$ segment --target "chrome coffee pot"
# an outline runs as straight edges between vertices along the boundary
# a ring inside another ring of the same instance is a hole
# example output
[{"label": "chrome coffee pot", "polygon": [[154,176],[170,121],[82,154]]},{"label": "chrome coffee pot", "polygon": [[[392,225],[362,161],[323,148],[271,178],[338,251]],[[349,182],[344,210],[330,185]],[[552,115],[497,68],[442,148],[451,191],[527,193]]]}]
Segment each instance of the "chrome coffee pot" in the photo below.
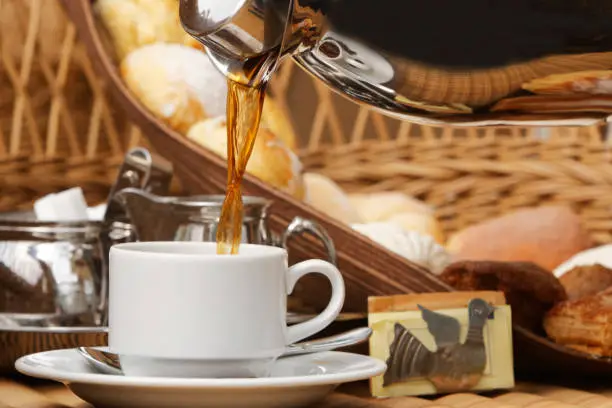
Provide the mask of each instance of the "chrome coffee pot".
[{"label": "chrome coffee pot", "polygon": [[204,45],[211,60],[229,78],[256,86],[266,83],[282,59],[291,55],[297,64],[341,94],[395,117],[423,124],[484,125],[586,125],[607,119],[612,109],[612,0],[587,1],[579,0],[482,0],[459,1],[439,0],[180,0],[180,17],[185,30]]},{"label": "chrome coffee pot", "polygon": [[[108,277],[108,251],[113,244],[130,239],[130,234],[125,235],[117,234],[118,230],[129,224],[121,207],[108,198],[103,221],[86,220],[46,222],[38,221],[33,212],[0,213],[0,332],[17,331],[30,333],[30,343],[34,337],[34,331],[40,334],[62,331],[67,334],[87,329],[89,333],[93,333],[93,328],[106,325]],[[127,153],[109,197],[113,197],[116,192],[128,187],[132,187],[158,194],[166,192],[169,185],[171,166],[160,158],[152,156],[146,149],[136,148]],[[4,362],[0,360],[0,371],[4,366]],[[23,343],[15,337],[15,343]],[[3,344],[0,337],[0,350]]]},{"label": "chrome coffee pot", "polygon": [[11,330],[23,330],[36,328],[96,326],[97,322],[97,309],[102,276],[101,255],[102,249],[99,244],[99,237],[102,232],[101,224],[95,221],[45,222],[37,221],[33,213],[29,212],[0,214],[0,331]]}]

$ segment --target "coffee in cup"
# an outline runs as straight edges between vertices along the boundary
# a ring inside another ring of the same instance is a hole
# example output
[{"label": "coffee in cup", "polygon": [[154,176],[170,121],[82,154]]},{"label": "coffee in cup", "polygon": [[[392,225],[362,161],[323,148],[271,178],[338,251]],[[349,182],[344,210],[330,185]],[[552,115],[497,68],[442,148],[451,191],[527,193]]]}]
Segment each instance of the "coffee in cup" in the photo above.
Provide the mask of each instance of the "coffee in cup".
[{"label": "coffee in cup", "polygon": [[[268,375],[274,362],[284,351],[287,346],[321,331],[334,321],[342,309],[345,293],[344,282],[338,269],[330,263],[322,260],[307,260],[289,267],[287,251],[278,247],[250,244],[241,244],[237,255],[217,255],[215,242],[136,242],[115,245],[110,249],[109,312],[109,334],[108,339],[110,351],[118,354],[124,374],[130,376],[197,377],[262,377]],[[331,282],[332,295],[328,306],[318,315],[307,321],[288,327],[286,322],[287,298],[300,278],[309,273],[321,273]]]}]

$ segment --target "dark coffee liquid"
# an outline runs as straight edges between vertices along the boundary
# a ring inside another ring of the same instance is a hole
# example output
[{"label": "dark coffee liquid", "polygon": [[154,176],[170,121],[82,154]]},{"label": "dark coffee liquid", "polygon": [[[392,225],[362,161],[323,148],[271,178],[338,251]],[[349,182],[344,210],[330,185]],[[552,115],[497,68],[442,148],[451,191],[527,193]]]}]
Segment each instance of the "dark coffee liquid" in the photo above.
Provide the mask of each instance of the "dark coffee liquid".
[{"label": "dark coffee liquid", "polygon": [[248,161],[253,149],[260,122],[265,93],[262,89],[249,87],[228,79],[227,114],[227,157],[228,177],[226,195],[221,214],[217,232],[217,254],[237,254],[242,235],[242,226],[243,206],[241,185]]},{"label": "dark coffee liquid", "polygon": [[256,87],[243,85],[258,76],[266,67],[266,63],[275,56],[274,51],[268,54],[242,62],[241,69],[237,72],[229,75],[227,81],[228,89],[226,109],[227,137],[227,161],[228,175],[226,193],[216,234],[217,254],[237,254],[242,237],[243,213],[242,188],[242,180],[254,146],[260,123],[267,83],[265,80]]}]

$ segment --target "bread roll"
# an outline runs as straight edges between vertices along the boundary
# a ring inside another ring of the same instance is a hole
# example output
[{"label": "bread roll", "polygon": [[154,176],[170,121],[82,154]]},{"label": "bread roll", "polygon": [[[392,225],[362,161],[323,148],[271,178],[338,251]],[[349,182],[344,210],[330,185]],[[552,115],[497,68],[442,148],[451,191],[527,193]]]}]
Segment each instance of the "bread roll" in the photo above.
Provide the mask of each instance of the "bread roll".
[{"label": "bread roll", "polygon": [[608,244],[580,252],[570,258],[557,267],[554,271],[555,276],[561,277],[566,273],[576,267],[581,266],[586,266],[595,264],[599,264],[609,269],[612,269],[612,244]]},{"label": "bread roll", "polygon": [[[304,199],[304,186],[302,176],[302,165],[297,156],[278,138],[265,126],[261,126],[258,133],[246,171],[250,174],[264,181],[277,188],[286,192],[299,199]],[[227,128],[225,115],[215,118],[207,119],[196,124],[189,130],[187,137],[202,146],[210,150],[225,159],[227,158]]]},{"label": "bread roll", "polygon": [[445,237],[442,227],[433,214],[409,212],[402,212],[394,215],[388,218],[387,222],[401,226],[404,229],[408,231],[412,231],[431,236],[439,244],[443,245]]},{"label": "bread roll", "polygon": [[344,191],[332,180],[325,176],[314,173],[305,173],[303,177],[305,189],[305,201],[316,209],[333,218],[348,224],[357,223],[361,222],[359,215],[352,205]]},{"label": "bread roll", "polygon": [[548,312],[544,321],[544,328],[549,337],[555,342],[580,351],[599,356],[612,357],[612,287],[594,295],[575,300],[569,300],[558,304]]},{"label": "bread roll", "polygon": [[503,292],[512,309],[512,321],[525,328],[535,331],[541,330],[542,321],[546,312],[551,309],[554,305],[567,299],[567,295],[563,286],[549,271],[529,262],[462,261],[453,263],[446,268],[440,276],[441,280],[458,290],[463,291],[490,290]]},{"label": "bread roll", "polygon": [[349,198],[363,220],[367,222],[373,222],[386,221],[392,216],[399,213],[412,213],[425,214],[429,215],[433,214],[433,209],[423,202],[400,192],[379,192],[367,194],[350,194]]},{"label": "bread roll", "polygon": [[205,54],[193,48],[179,44],[167,44],[159,43],[142,47],[130,53],[121,64],[121,74],[127,86],[142,103],[159,118],[178,131],[184,134],[196,123],[210,116],[225,115],[225,108],[227,88],[223,75],[217,71]]},{"label": "bread roll", "polygon": [[180,23],[179,12],[179,0],[96,0],[94,4],[94,9],[110,36],[120,62],[132,51],[144,45],[160,42],[177,43],[183,43],[186,34]]},{"label": "bread roll", "polygon": [[560,206],[545,206],[537,208],[527,208],[512,212],[467,228],[458,232],[448,239],[447,248],[457,259],[470,260],[507,261],[526,261],[533,262],[550,271],[575,254],[591,246],[591,241],[587,232],[583,227],[579,216],[566,207]]},{"label": "bread roll", "polygon": [[274,98],[269,95],[265,98],[261,120],[264,126],[268,127],[274,134],[284,142],[287,147],[294,151],[297,149],[297,138],[290,120],[286,113],[279,105]]},{"label": "bread roll", "polygon": [[[144,46],[130,53],[121,64],[121,74],[128,87],[143,104],[157,116],[173,128],[184,134],[196,123],[204,119],[225,115],[227,99],[227,80],[213,65],[207,55],[198,48],[196,40],[188,41],[185,37],[185,43],[190,45],[158,43]],[[288,117],[273,98],[268,95],[264,103],[261,122],[263,126],[268,128],[292,150],[296,149],[296,136]]]},{"label": "bread roll", "polygon": [[376,222],[378,223],[358,224],[352,225],[352,228],[384,247],[429,270],[435,274],[440,274],[451,262],[451,257],[442,246],[438,245],[432,237],[413,231],[408,231],[404,229],[399,225],[388,222]]},{"label": "bread roll", "polygon": [[364,223],[385,222],[396,223],[406,230],[410,231],[414,231],[431,236],[440,244],[444,244],[444,236],[441,225],[435,217],[433,208],[421,201],[399,192],[377,192],[379,193],[361,194],[350,194],[349,198],[354,207],[358,212]]},{"label": "bread roll", "polygon": [[566,290],[569,300],[574,300],[593,295],[612,287],[612,270],[604,267],[598,264],[593,265],[577,266],[572,269],[559,278],[560,281]]}]

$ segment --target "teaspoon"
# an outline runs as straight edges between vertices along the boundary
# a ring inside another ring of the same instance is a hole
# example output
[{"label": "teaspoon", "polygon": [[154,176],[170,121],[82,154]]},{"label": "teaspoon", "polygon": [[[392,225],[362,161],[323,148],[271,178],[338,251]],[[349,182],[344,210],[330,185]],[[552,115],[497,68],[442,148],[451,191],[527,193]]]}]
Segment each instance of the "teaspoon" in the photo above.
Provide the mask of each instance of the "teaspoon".
[{"label": "teaspoon", "polygon": [[[368,339],[373,331],[367,327],[362,327],[335,335],[319,339],[289,345],[281,357],[292,356],[333,350],[362,343]],[[116,375],[122,375],[121,367],[118,355],[114,353],[95,347],[77,347],[78,351],[94,369],[101,373]]]}]

